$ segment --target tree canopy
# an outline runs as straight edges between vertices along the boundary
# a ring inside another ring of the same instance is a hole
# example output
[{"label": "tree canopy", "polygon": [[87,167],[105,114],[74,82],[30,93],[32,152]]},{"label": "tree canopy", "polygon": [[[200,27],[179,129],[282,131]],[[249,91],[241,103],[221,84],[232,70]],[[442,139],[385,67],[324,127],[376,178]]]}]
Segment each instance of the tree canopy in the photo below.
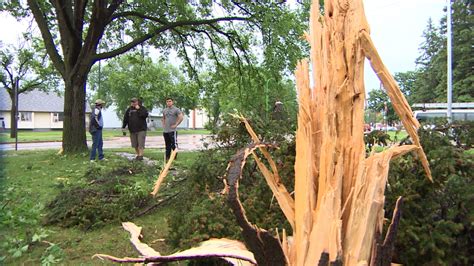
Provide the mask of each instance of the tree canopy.
[{"label": "tree canopy", "polygon": [[128,106],[131,98],[136,97],[142,100],[143,104],[150,110],[154,107],[164,107],[166,97],[171,97],[175,100],[179,107],[185,110],[194,109],[197,105],[198,91],[198,87],[195,82],[184,76],[176,67],[165,61],[160,61],[154,62],[148,55],[137,53],[132,53],[121,56],[109,61],[107,65],[100,68],[95,65],[89,77],[90,88],[95,92],[97,97],[103,99],[109,104],[113,104],[117,106],[117,116],[121,117]]}]

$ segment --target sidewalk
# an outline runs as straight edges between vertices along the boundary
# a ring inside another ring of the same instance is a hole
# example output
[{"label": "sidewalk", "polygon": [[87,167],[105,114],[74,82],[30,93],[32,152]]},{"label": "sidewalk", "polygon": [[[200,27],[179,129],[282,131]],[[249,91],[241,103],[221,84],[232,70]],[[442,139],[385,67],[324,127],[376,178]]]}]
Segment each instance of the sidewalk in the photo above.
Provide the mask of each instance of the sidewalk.
[{"label": "sidewalk", "polygon": [[[178,145],[178,149],[184,151],[194,151],[204,149],[204,143],[211,141],[210,135],[193,134],[179,135],[179,131],[177,141]],[[62,143],[60,142],[38,142],[34,143],[18,143],[18,150],[28,150],[51,149],[61,149]],[[110,139],[104,140],[104,149],[115,148],[126,148],[130,147],[130,140],[128,135],[123,137],[118,137]],[[161,149],[165,148],[164,140],[162,136],[147,136],[146,140],[146,144],[145,148]],[[0,144],[0,150],[15,150],[15,144],[8,143],[10,144]],[[88,147],[92,145],[91,141],[87,141]]]}]

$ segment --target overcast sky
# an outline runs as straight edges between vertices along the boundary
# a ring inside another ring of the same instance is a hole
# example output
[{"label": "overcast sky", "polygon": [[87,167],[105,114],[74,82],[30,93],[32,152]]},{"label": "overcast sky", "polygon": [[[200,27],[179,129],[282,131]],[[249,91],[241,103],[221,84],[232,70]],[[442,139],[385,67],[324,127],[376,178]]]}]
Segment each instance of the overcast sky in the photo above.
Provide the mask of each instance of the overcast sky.
[{"label": "overcast sky", "polygon": [[[422,34],[430,17],[435,25],[439,25],[439,21],[444,14],[443,9],[447,5],[447,0],[365,0],[364,2],[366,15],[370,26],[372,39],[383,61],[391,73],[402,72],[415,69],[415,61],[419,54],[418,48],[423,41]],[[381,84],[366,61],[365,78],[366,90],[370,90],[379,87]]]},{"label": "overcast sky", "polygon": [[[415,60],[419,55],[419,47],[423,40],[422,35],[423,31],[426,27],[428,19],[431,17],[435,25],[438,25],[440,20],[443,15],[443,8],[447,5],[447,0],[364,0],[365,10],[366,14],[371,30],[371,35],[377,49],[388,69],[393,73],[406,71],[415,69]],[[5,13],[0,13],[0,32],[1,40],[4,44],[9,43],[16,43],[20,33],[25,31],[28,27],[27,23],[19,23],[14,19]],[[378,88],[380,83],[367,62],[365,72],[366,90],[370,90],[374,88]]]}]

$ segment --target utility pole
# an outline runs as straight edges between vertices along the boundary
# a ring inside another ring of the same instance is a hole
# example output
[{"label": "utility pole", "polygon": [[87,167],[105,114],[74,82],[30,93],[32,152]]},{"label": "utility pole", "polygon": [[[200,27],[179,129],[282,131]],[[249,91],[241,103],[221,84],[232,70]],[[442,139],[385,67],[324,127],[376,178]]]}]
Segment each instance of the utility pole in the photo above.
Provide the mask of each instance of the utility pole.
[{"label": "utility pole", "polygon": [[447,118],[449,123],[453,122],[452,121],[452,31],[451,4],[451,0],[447,0],[447,55]]},{"label": "utility pole", "polygon": [[15,121],[15,151],[19,150],[18,149],[18,129],[19,111],[19,96],[18,98],[19,90],[19,80],[18,76],[15,80],[14,89],[14,95]]}]

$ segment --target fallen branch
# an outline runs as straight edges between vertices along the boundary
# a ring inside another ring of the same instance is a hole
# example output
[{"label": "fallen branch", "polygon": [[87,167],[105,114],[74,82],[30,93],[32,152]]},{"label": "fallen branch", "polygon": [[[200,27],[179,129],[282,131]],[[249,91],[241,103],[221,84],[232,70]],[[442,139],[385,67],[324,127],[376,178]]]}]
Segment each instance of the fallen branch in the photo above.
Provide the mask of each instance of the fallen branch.
[{"label": "fallen branch", "polygon": [[[256,154],[252,152],[254,158],[259,168],[272,192],[274,196],[275,196],[280,207],[291,226],[294,232],[295,228],[295,203],[293,198],[288,191],[281,181],[276,164],[265,146],[260,146],[258,147],[270,165],[271,171],[263,164]],[[237,118],[245,124],[246,129],[254,142],[255,143],[261,143],[261,142],[257,135],[246,119],[242,116],[235,115],[236,119]]]},{"label": "fallen branch", "polygon": [[167,162],[163,170],[161,171],[159,176],[156,182],[155,183],[153,191],[152,190],[151,195],[156,196],[156,194],[157,194],[162,182],[167,175],[172,164],[176,156],[178,149],[176,148],[177,149],[173,150],[168,161]]},{"label": "fallen branch", "polygon": [[242,170],[245,164],[246,158],[256,149],[260,147],[265,147],[270,146],[263,144],[253,144],[239,151],[232,157],[227,168],[226,183],[226,191],[228,191],[228,196],[227,201],[233,212],[239,225],[243,229],[242,234],[246,244],[254,255],[258,265],[270,265],[274,266],[281,265],[285,265],[286,258],[278,239],[271,235],[268,231],[259,228],[249,222],[245,214],[245,210],[242,205],[239,199],[238,188],[238,181],[242,176]]},{"label": "fallen branch", "polygon": [[134,258],[128,257],[120,258],[104,254],[95,254],[93,258],[105,259],[108,260],[121,263],[146,263],[158,262],[160,263],[187,260],[209,258],[218,258],[223,259],[235,265],[247,265],[256,264],[255,258],[251,252],[249,252],[241,242],[224,238],[220,239],[212,239],[202,242],[200,246],[166,256],[161,256],[159,252],[150,247],[146,244],[141,242],[139,238],[141,233],[141,228],[130,222],[122,223],[123,228],[131,234],[130,240],[139,253],[145,257],[141,258]]},{"label": "fallen branch", "polygon": [[137,214],[136,217],[139,217],[144,215],[148,213],[153,210],[159,206],[172,199],[176,197],[181,192],[178,192],[174,194],[165,198],[161,199],[156,203],[142,211]]}]

